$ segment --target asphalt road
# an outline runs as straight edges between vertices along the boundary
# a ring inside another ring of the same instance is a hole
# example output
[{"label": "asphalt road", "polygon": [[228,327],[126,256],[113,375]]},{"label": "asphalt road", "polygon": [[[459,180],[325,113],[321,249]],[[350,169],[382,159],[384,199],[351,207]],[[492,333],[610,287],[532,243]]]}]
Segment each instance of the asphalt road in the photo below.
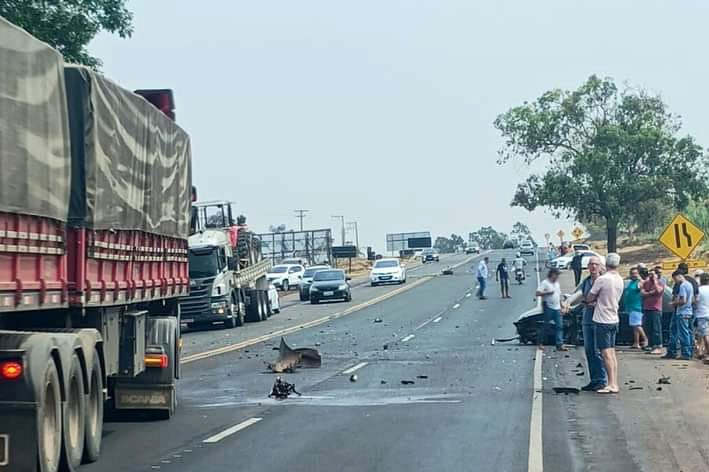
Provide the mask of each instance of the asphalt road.
[{"label": "asphalt road", "polygon": [[[351,304],[293,305],[266,322],[232,330],[191,333],[186,336],[187,359],[179,386],[179,409],[171,421],[149,422],[139,417],[105,424],[105,437],[101,460],[80,470],[123,471],[163,470],[176,471],[277,470],[302,471],[484,470],[519,471],[528,469],[535,348],[490,342],[492,338],[513,335],[512,320],[534,304],[535,273],[525,285],[512,287],[512,300],[501,300],[492,279],[488,301],[476,300],[471,258],[460,255],[410,272],[406,286],[356,287]],[[282,377],[295,385],[303,396],[280,400],[266,398],[276,376],[265,369],[265,363],[277,357],[278,330],[295,329],[285,337],[293,347],[318,346],[324,361],[320,369],[302,369]],[[452,276],[439,276],[441,268],[450,264],[462,264]],[[503,254],[491,253],[492,266]],[[561,470],[548,463],[546,470]],[[217,350],[209,357],[199,354]]]}]

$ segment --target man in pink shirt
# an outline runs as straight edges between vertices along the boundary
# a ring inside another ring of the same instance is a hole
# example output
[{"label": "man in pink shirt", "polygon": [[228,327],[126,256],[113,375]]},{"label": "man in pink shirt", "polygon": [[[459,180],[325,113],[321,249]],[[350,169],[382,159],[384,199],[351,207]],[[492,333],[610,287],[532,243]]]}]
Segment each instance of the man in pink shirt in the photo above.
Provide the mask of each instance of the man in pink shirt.
[{"label": "man in pink shirt", "polygon": [[595,281],[587,297],[587,303],[596,303],[593,315],[594,328],[597,347],[602,355],[608,378],[608,385],[601,389],[597,390],[597,393],[606,394],[615,394],[619,392],[617,359],[615,349],[615,342],[618,329],[619,319],[618,313],[619,305],[624,289],[624,281],[617,271],[620,261],[620,256],[615,253],[609,253],[606,258],[607,272]]},{"label": "man in pink shirt", "polygon": [[664,286],[660,277],[657,272],[654,270],[649,272],[647,277],[641,286],[641,292],[644,318],[643,323],[649,339],[649,349],[651,354],[663,354],[662,345],[662,309],[663,302]]}]

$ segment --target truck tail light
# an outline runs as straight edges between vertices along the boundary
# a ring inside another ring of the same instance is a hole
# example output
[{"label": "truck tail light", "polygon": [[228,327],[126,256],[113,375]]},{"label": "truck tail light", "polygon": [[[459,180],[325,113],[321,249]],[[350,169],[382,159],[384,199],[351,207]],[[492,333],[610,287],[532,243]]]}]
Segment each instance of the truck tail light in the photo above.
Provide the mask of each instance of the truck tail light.
[{"label": "truck tail light", "polygon": [[159,354],[146,354],[144,361],[146,368],[167,368],[169,363],[167,354],[161,353]]},{"label": "truck tail light", "polygon": [[5,360],[0,362],[0,378],[7,380],[14,380],[18,379],[22,376],[23,372],[23,366],[20,361],[12,360]]},{"label": "truck tail light", "polygon": [[168,89],[140,89],[133,92],[140,95],[157,108],[167,116],[174,121],[175,119],[175,112],[174,114],[175,106],[172,90]]}]

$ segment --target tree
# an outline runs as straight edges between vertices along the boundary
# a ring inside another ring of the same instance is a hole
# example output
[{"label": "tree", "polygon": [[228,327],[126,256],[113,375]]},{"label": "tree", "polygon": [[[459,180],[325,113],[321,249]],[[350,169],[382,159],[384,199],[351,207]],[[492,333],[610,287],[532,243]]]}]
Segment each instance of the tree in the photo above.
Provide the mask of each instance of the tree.
[{"label": "tree", "polygon": [[470,234],[470,240],[477,241],[482,248],[493,249],[499,249],[503,248],[505,242],[508,238],[505,233],[498,232],[490,226],[482,227],[477,231]]},{"label": "tree", "polygon": [[444,253],[452,253],[456,251],[456,248],[463,246],[464,242],[463,238],[460,236],[455,234],[451,234],[450,238],[445,237],[441,236],[437,237],[435,241],[434,246],[439,252]]},{"label": "tree", "polygon": [[118,34],[122,38],[130,37],[132,33],[132,15],[125,6],[127,0],[46,0],[42,1],[32,0],[0,0],[0,16],[28,31],[32,35],[56,48],[64,57],[67,62],[78,63],[94,68],[99,68],[102,62],[89,54],[86,48],[90,41],[101,31]]},{"label": "tree", "polygon": [[540,206],[549,207],[558,216],[564,213],[584,221],[597,216],[605,220],[608,251],[615,251],[618,227],[636,215],[639,201],[669,196],[675,208],[683,208],[691,200],[706,192],[706,169],[702,149],[691,136],[679,136],[681,125],[679,118],[669,113],[661,98],[636,89],[619,90],[612,80],[591,76],[577,91],[553,90],[545,93],[533,103],[525,103],[498,116],[494,124],[505,139],[505,147],[500,151],[498,163],[502,164],[516,157],[529,164],[542,159],[546,161],[546,170],[539,174],[533,174],[524,182],[518,185],[512,204],[531,211]]},{"label": "tree", "polygon": [[519,242],[523,241],[528,240],[535,244],[534,239],[528,226],[518,221],[513,226],[510,236],[512,238],[516,238]]}]

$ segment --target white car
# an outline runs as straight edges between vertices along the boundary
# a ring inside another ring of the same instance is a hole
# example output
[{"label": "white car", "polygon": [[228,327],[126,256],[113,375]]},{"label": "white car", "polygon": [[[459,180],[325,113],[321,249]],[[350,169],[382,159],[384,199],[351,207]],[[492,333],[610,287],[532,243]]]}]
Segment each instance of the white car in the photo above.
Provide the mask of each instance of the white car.
[{"label": "white car", "polygon": [[[558,257],[549,262],[548,266],[551,268],[564,269],[570,269],[571,263],[575,253],[569,253],[569,254]],[[599,258],[603,264],[605,262],[605,258],[599,254],[593,251],[582,251],[582,268],[587,268],[588,262],[591,257],[595,256]]]},{"label": "white car", "polygon": [[270,284],[268,291],[268,298],[271,310],[271,313],[280,313],[280,307],[278,290],[276,288],[273,284]]},{"label": "white car", "polygon": [[397,283],[402,284],[406,282],[406,271],[405,266],[402,265],[398,259],[390,258],[376,261],[369,275],[371,286],[376,286],[382,283]]},{"label": "white car", "polygon": [[304,266],[297,264],[281,264],[272,267],[270,271],[267,274],[268,281],[276,287],[282,289],[283,291],[287,291],[292,287],[297,287],[300,283],[304,270]]},{"label": "white car", "polygon": [[470,242],[466,248],[465,251],[466,254],[471,254],[475,253],[476,254],[480,254],[480,247],[478,243],[476,242]]},{"label": "white car", "polygon": [[520,244],[520,251],[519,251],[521,255],[534,255],[535,253],[535,249],[534,245],[531,241],[528,240],[524,241]]}]

